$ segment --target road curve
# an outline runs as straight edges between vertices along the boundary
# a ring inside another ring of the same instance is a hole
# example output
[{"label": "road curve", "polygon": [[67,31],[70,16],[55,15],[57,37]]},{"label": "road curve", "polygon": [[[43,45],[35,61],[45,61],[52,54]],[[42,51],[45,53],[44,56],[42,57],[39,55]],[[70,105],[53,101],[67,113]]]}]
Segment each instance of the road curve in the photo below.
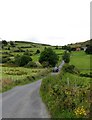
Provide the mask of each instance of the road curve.
[{"label": "road curve", "polygon": [[21,86],[16,87],[11,90],[8,91],[2,94],[2,118],[50,118],[50,116],[47,111],[45,104],[43,103],[41,98],[39,94],[39,90],[41,83],[42,80],[39,80],[35,82],[27,85]]}]

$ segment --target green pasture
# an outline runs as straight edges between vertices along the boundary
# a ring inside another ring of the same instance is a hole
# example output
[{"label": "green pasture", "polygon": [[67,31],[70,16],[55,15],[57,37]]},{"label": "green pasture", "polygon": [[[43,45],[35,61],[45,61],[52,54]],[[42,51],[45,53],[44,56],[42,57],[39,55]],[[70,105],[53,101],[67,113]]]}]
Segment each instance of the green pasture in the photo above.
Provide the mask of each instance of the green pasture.
[{"label": "green pasture", "polygon": [[76,66],[80,71],[86,72],[91,70],[92,69],[90,65],[90,61],[91,63],[90,58],[92,55],[88,55],[83,51],[76,51],[71,53],[70,64],[72,64]]},{"label": "green pasture", "polygon": [[65,50],[58,49],[54,49],[54,52],[59,55],[62,55],[64,51]]}]

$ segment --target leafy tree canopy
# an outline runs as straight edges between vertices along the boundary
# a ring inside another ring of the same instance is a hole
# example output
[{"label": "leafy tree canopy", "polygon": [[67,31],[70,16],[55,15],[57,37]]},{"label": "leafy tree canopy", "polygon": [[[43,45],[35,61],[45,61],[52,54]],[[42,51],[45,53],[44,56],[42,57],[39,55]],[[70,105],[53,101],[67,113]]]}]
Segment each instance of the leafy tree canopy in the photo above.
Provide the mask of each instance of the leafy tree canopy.
[{"label": "leafy tree canopy", "polygon": [[39,61],[43,66],[44,67],[50,66],[54,67],[56,65],[58,61],[58,55],[50,48],[45,48],[43,52],[41,52],[40,56]]},{"label": "leafy tree canopy", "polygon": [[70,53],[66,51],[65,51],[62,57],[62,59],[63,59],[65,63],[69,63],[70,61]]},{"label": "leafy tree canopy", "polygon": [[88,46],[85,52],[88,54],[92,54],[92,46]]}]

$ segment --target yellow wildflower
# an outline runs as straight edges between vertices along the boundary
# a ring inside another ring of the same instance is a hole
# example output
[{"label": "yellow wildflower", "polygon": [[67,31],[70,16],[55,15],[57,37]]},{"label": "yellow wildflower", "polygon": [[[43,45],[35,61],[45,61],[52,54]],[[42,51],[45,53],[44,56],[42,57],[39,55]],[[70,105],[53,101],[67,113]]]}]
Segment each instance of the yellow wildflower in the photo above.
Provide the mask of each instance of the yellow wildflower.
[{"label": "yellow wildflower", "polygon": [[79,115],[86,116],[87,115],[85,110],[83,106],[81,107],[79,107],[74,110],[76,111],[74,111],[77,116],[81,116]]}]

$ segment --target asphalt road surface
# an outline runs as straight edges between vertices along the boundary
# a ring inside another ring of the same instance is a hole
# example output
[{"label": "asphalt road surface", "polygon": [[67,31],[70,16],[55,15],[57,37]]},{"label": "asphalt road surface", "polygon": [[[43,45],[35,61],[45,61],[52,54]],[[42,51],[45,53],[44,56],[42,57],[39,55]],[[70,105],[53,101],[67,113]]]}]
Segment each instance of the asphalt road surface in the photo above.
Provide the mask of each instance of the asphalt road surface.
[{"label": "asphalt road surface", "polygon": [[2,94],[2,118],[50,118],[50,116],[48,112],[44,103],[43,103],[41,98],[39,94],[39,90],[41,83],[42,80],[39,80],[35,82],[27,85],[16,87],[11,90],[9,90],[9,91]]}]

